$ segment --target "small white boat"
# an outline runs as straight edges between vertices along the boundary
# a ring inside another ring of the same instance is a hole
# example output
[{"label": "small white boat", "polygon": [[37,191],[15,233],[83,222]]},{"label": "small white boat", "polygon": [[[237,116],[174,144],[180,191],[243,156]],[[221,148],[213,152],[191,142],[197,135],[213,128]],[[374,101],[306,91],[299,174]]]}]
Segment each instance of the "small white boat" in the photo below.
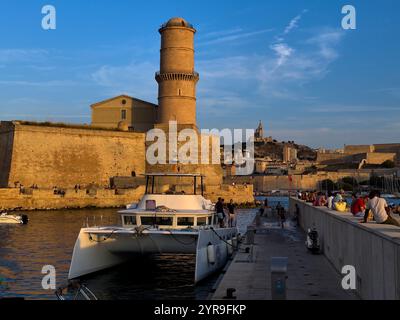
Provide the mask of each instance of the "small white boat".
[{"label": "small white boat", "polygon": [[[238,234],[237,228],[220,228],[217,224],[213,203],[203,197],[203,176],[196,174],[148,174],[146,178],[146,192],[138,204],[131,204],[126,207],[130,209],[120,211],[121,226],[92,227],[82,228],[74,246],[68,279],[74,279],[95,272],[109,268],[141,255],[154,254],[194,254],[196,261],[194,282],[198,282],[223,267],[236,246]],[[181,190],[176,192],[169,190],[165,192],[158,190],[169,184],[158,183],[161,178],[175,179],[179,181],[184,178],[193,178],[191,185],[184,184],[185,193]],[[201,194],[197,194],[198,185],[200,181]]]},{"label": "small white boat", "polygon": [[25,215],[14,215],[8,214],[5,212],[4,212],[0,214],[0,224],[27,224],[28,222],[28,217]]},{"label": "small white boat", "polygon": [[399,197],[394,194],[381,194],[382,199],[383,198],[392,199],[398,198]]}]

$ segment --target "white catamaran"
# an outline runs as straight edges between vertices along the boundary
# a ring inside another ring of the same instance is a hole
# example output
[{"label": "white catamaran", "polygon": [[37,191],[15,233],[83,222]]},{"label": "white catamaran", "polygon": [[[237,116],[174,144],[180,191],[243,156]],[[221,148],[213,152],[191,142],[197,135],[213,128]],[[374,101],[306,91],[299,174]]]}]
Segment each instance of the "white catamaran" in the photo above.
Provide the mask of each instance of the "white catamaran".
[{"label": "white catamaran", "polygon": [[[135,257],[146,254],[194,254],[196,259],[195,278],[196,283],[223,267],[237,242],[238,232],[237,228],[220,228],[217,223],[213,204],[204,198],[203,176],[199,174],[147,174],[146,179],[146,192],[138,204],[129,205],[126,210],[120,211],[122,226],[91,227],[81,229],[75,244],[69,272],[69,279],[73,279],[117,265]],[[161,192],[159,180],[164,178],[180,180],[184,178],[191,178],[192,192],[172,191]],[[200,186],[200,194],[197,193]]]}]

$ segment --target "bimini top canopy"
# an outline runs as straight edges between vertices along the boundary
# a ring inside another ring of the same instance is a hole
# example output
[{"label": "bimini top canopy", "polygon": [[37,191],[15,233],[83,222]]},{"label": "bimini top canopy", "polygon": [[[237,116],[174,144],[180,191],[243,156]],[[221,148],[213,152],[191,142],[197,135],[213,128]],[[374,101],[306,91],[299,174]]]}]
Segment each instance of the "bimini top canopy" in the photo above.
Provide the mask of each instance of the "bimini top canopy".
[{"label": "bimini top canopy", "polygon": [[[197,188],[200,187],[201,195],[204,195],[204,188],[203,181],[205,176],[199,173],[149,173],[144,175],[146,178],[146,194],[188,194],[197,195]],[[163,186],[165,186],[170,184],[171,188],[165,191]],[[186,181],[191,180],[189,184],[183,182],[184,178],[186,178]],[[163,178],[167,180],[165,180],[162,184]]]},{"label": "bimini top canopy", "polygon": [[150,177],[154,176],[159,177],[165,176],[166,177],[205,177],[205,176],[199,173],[146,173],[148,174],[144,174],[144,176],[148,176]]}]

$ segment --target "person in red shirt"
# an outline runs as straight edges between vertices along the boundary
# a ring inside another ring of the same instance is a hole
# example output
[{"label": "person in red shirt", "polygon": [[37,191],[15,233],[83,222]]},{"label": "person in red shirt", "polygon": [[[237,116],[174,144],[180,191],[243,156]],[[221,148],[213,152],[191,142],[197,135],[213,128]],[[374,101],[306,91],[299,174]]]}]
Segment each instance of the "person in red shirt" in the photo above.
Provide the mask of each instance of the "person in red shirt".
[{"label": "person in red shirt", "polygon": [[351,206],[351,213],[356,217],[364,217],[366,206],[364,199],[361,197],[359,198],[358,199],[356,194],[353,194],[352,197],[353,200]]},{"label": "person in red shirt", "polygon": [[325,206],[327,202],[325,195],[321,192],[320,191],[317,195],[316,200],[314,202],[314,206]]}]

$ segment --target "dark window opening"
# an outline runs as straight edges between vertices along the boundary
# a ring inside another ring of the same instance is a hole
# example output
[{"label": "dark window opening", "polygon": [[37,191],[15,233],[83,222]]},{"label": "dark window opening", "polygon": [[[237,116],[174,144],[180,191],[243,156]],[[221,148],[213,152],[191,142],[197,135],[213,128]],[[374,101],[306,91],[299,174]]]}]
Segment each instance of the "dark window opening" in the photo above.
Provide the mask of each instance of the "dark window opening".
[{"label": "dark window opening", "polygon": [[177,220],[177,225],[180,226],[193,226],[194,224],[194,218],[192,217],[178,217]]},{"label": "dark window opening", "polygon": [[141,224],[144,225],[151,225],[168,226],[172,226],[173,222],[173,218],[171,217],[141,217]]},{"label": "dark window opening", "polygon": [[202,226],[207,224],[207,222],[208,218],[206,217],[200,217],[202,218],[197,218],[197,226]]},{"label": "dark window opening", "polygon": [[124,216],[124,224],[127,225],[136,225],[136,217],[134,216]]},{"label": "dark window opening", "polygon": [[126,113],[126,110],[121,110],[121,118],[122,120],[126,120],[126,115],[127,117]]}]

